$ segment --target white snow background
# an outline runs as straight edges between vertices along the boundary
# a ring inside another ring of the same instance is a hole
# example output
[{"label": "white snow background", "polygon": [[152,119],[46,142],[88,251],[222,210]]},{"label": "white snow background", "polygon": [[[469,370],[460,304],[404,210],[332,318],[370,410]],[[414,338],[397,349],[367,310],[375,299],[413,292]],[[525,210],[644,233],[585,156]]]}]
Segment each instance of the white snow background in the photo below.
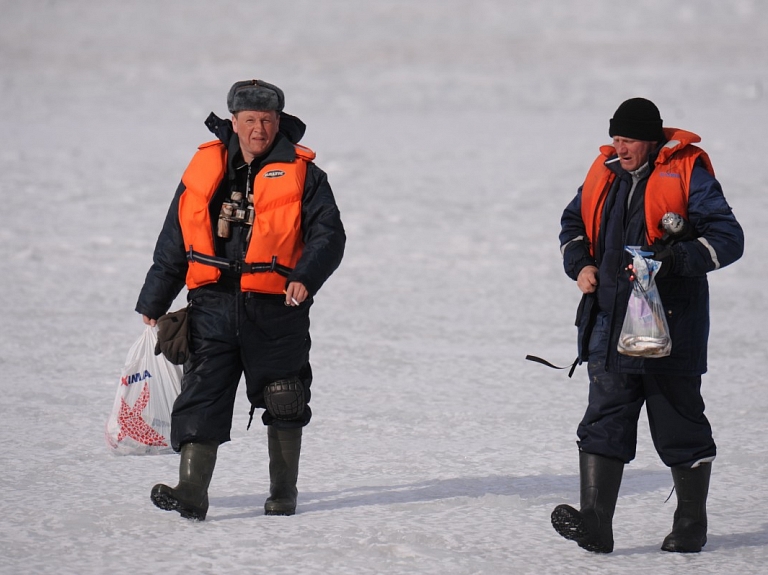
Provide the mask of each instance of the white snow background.
[{"label": "white snow background", "polygon": [[[0,522],[0,572],[9,574],[248,573],[345,574],[768,573],[766,327],[766,217],[768,202],[768,3],[757,0],[609,0],[237,1],[1,0],[0,5]],[[109,453],[103,433],[127,350],[144,328],[134,308],[168,204],[197,145],[213,138],[202,123],[210,111],[226,115],[225,94],[234,81],[256,77],[274,82],[286,90],[287,110],[308,124],[303,143],[318,151],[317,164],[328,172],[349,235],[345,260],[317,297],[313,313],[313,421],[305,431],[296,516],[263,517],[268,487],[266,432],[258,420],[246,433],[248,406],[241,385],[231,441],[220,448],[207,522],[191,522],[152,506],[148,491],[158,481],[176,484],[178,456],[119,457]],[[574,433],[587,401],[586,367],[573,376],[523,360],[529,352],[566,365],[575,355],[576,285],[562,273],[558,242],[559,220],[601,144],[608,143],[608,119],[622,100],[644,95],[659,104],[665,123],[699,133],[747,238],[745,257],[730,268],[712,273],[710,364],[702,389],[719,448],[709,499],[710,539],[701,555],[668,554],[658,549],[673,520],[672,478],[654,451],[643,415],[636,461],[627,467],[614,522],[616,549],[610,556],[591,555],[555,534],[548,519],[555,504],[578,502],[578,459]]]}]

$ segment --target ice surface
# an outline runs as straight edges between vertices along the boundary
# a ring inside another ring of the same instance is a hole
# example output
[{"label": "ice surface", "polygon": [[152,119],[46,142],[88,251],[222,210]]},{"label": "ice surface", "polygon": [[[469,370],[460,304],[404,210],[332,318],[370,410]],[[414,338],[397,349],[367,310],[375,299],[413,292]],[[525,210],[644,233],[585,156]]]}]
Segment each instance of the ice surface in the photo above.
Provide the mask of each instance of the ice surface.
[{"label": "ice surface", "polygon": [[[0,487],[0,572],[47,574],[197,573],[346,574],[765,573],[768,558],[765,294],[768,193],[768,4],[757,0],[514,1],[510,0],[234,1],[1,0],[0,5],[0,263]],[[102,434],[126,351],[144,328],[133,309],[171,196],[196,145],[212,138],[202,123],[210,111],[225,114],[225,94],[234,81],[253,77],[275,82],[286,91],[287,109],[309,125],[303,143],[315,149],[336,193],[349,237],[346,260],[318,296],[313,312],[313,421],[305,433],[298,514],[291,518],[262,516],[268,485],[266,434],[259,425],[246,432],[248,404],[240,393],[231,442],[221,448],[206,523],[190,523],[150,505],[151,485],[176,479],[177,456],[117,457],[109,453]],[[575,356],[576,287],[562,272],[558,245],[559,217],[607,135],[608,119],[621,100],[641,95],[656,101],[667,124],[699,133],[748,240],[744,259],[712,275],[712,334],[704,394],[720,451],[711,480],[709,543],[697,557],[668,554],[658,549],[672,522],[671,477],[654,452],[643,416],[636,459],[627,469],[615,518],[616,552],[595,557],[556,535],[548,521],[554,505],[579,501],[575,429],[586,403],[586,369],[579,368],[573,378],[522,359],[530,352],[564,364]]]}]

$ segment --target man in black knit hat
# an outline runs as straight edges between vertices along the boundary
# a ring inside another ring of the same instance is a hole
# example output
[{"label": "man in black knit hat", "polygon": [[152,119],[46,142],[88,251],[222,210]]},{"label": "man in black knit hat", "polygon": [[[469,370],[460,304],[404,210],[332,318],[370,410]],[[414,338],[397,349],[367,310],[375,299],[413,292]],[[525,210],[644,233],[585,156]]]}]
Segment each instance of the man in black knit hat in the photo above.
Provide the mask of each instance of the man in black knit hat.
[{"label": "man in black knit hat", "polygon": [[[612,145],[602,147],[577,194],[562,214],[560,241],[566,274],[574,280],[583,295],[577,319],[579,362],[587,361],[590,387],[587,410],[577,430],[580,464],[580,509],[561,504],[552,511],[552,523],[557,532],[590,552],[610,553],[614,546],[612,523],[624,467],[635,457],[638,417],[645,403],[654,446],[663,462],[671,469],[678,500],[672,530],[663,541],[662,550],[677,552],[698,552],[706,542],[707,525],[706,504],[711,470],[716,450],[700,391],[702,374],[706,371],[709,312],[707,273],[735,262],[743,254],[743,232],[724,197],[707,154],[694,144],[701,140],[696,134],[675,128],[664,128],[658,108],[646,98],[632,98],[620,104],[609,124]],[[628,356],[618,351],[617,344],[630,298],[632,276],[627,270],[632,258],[625,246],[638,246],[661,265],[655,276],[672,343],[671,352],[665,357]],[[680,225],[673,230],[661,227],[672,216]]]}]

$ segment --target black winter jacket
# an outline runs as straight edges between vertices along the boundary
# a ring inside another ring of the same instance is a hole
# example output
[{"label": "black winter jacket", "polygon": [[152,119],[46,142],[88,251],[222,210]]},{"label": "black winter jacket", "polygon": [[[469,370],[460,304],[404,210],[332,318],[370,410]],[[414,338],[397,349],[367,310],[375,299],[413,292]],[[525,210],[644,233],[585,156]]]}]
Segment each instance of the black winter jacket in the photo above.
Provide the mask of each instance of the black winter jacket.
[{"label": "black winter jacket", "polygon": [[[605,205],[594,258],[590,254],[581,213],[581,188],[562,214],[560,240],[565,271],[574,281],[585,265],[595,265],[599,268],[597,292],[583,297],[577,320],[579,331],[579,360],[588,360],[588,342],[596,314],[601,312],[609,315],[606,360],[606,371],[629,373],[661,373],[696,376],[707,370],[707,345],[709,329],[709,296],[706,273],[730,264],[742,256],[744,244],[743,232],[724,196],[719,182],[702,167],[695,166],[691,176],[688,210],[688,218],[698,237],[690,241],[683,241],[673,246],[674,264],[669,274],[657,280],[657,286],[665,311],[672,341],[672,351],[669,357],[652,359],[631,357],[619,354],[616,349],[630,294],[630,283],[624,270],[632,257],[624,250],[624,246],[643,246],[646,236],[644,208],[644,198],[647,175],[638,183],[628,207],[625,203],[632,180],[631,175],[613,162],[609,166],[617,174]],[[649,165],[653,170],[655,155],[651,155]]]},{"label": "black winter jacket", "polygon": [[[307,167],[302,203],[302,232],[305,245],[300,259],[285,283],[301,282],[313,297],[339,265],[343,256],[346,238],[339,211],[325,173],[311,161]],[[153,263],[148,272],[136,305],[136,311],[155,320],[166,313],[185,284],[188,262],[178,215],[179,198],[186,189],[182,181],[176,191],[154,250]],[[293,143],[298,143],[304,133],[305,125],[298,119],[282,112],[280,122],[280,131],[266,156],[253,160],[252,178],[264,166],[270,163],[292,161],[295,157]],[[229,120],[223,120],[211,114],[205,124],[228,148],[228,178],[233,181],[237,176],[238,161],[243,163],[238,140]],[[222,182],[211,200],[211,226],[215,229],[220,206],[229,188],[227,180]],[[216,241],[217,256],[231,257],[224,243]],[[219,283],[231,281],[232,277],[224,273]]]}]

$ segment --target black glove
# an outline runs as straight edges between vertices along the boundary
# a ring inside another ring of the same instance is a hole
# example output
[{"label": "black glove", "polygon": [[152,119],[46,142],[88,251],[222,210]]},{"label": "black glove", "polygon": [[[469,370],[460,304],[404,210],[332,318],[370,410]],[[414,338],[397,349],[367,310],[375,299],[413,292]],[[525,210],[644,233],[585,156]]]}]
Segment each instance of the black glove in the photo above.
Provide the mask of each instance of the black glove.
[{"label": "black glove", "polygon": [[641,250],[643,251],[652,253],[651,259],[663,263],[654,277],[658,279],[667,276],[673,269],[675,262],[675,258],[672,245],[667,245],[658,240],[657,240],[651,245],[642,246]]}]

